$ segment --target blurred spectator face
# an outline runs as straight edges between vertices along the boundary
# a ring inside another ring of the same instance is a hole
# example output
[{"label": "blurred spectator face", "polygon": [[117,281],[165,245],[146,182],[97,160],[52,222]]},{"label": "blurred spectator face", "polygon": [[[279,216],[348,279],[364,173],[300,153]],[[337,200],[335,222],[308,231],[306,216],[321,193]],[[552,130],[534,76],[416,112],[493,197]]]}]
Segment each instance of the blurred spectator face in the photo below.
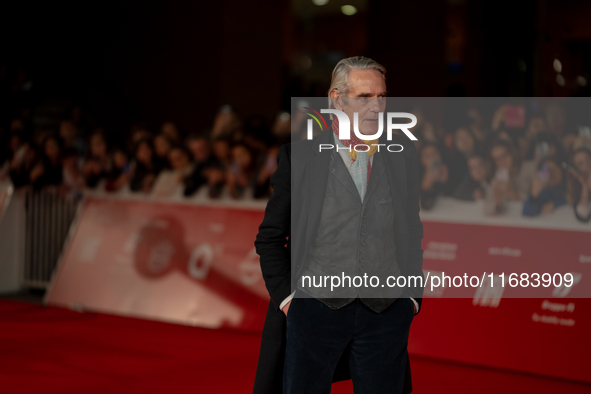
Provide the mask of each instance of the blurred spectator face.
[{"label": "blurred spectator face", "polygon": [[171,167],[176,170],[182,169],[186,168],[189,164],[189,159],[186,153],[181,149],[175,148],[170,151],[169,155],[169,159]]},{"label": "blurred spectator face", "polygon": [[259,181],[263,181],[267,179],[276,171],[277,167],[277,157],[279,150],[279,146],[272,146],[269,150],[264,165],[261,170],[259,174]]},{"label": "blurred spectator face", "polygon": [[245,169],[249,167],[252,161],[252,157],[249,151],[246,147],[242,145],[237,145],[232,150],[232,156],[233,160],[241,169]]},{"label": "blurred spectator face", "polygon": [[240,128],[240,120],[237,115],[229,105],[223,105],[220,109],[216,115],[212,129],[212,137],[231,136],[236,130]]},{"label": "blurred spectator face", "polygon": [[126,154],[121,150],[117,150],[113,152],[113,162],[116,168],[123,168],[127,165],[128,159]]},{"label": "blurred spectator face", "polygon": [[525,133],[527,138],[531,138],[537,134],[539,133],[547,130],[547,126],[546,121],[543,117],[533,117],[529,119],[528,125]]},{"label": "blurred spectator face", "polygon": [[513,164],[513,159],[510,153],[506,147],[497,145],[492,148],[491,152],[491,156],[497,169],[505,169],[509,171],[512,170]]},{"label": "blurred spectator face", "polygon": [[574,154],[573,160],[574,166],[581,175],[587,175],[591,174],[591,156],[588,152],[584,151],[580,151]]},{"label": "blurred spectator face", "polygon": [[180,136],[180,134],[177,127],[174,122],[166,122],[162,125],[161,132],[161,133],[165,135],[172,141],[177,141],[178,143]]},{"label": "blurred spectator face", "polygon": [[130,140],[132,144],[136,144],[139,141],[145,138],[148,138],[150,135],[149,131],[143,128],[137,128],[132,131]]},{"label": "blurred spectator face", "polygon": [[150,165],[152,160],[152,150],[147,141],[143,141],[143,142],[139,144],[136,150],[135,156],[137,161],[146,165]]},{"label": "blurred spectator face", "polygon": [[69,120],[65,120],[60,123],[59,131],[59,135],[62,139],[62,140],[67,142],[72,140],[76,138],[77,130],[73,122]]},{"label": "blurred spectator face", "polygon": [[107,148],[105,140],[102,134],[95,134],[91,137],[90,146],[90,151],[92,156],[97,157],[102,157],[106,156],[107,152]]},{"label": "blurred spectator face", "polygon": [[421,152],[421,163],[425,168],[430,167],[434,165],[434,163],[441,163],[441,155],[437,147],[432,145],[428,145],[423,148]]},{"label": "blurred spectator face", "polygon": [[230,152],[229,143],[225,140],[218,140],[214,142],[213,147],[214,154],[217,159],[223,162],[227,161],[229,157]]},{"label": "blurred spectator face", "polygon": [[171,148],[171,144],[169,140],[165,135],[161,134],[154,139],[154,144],[155,152],[157,156],[163,158],[167,157]]},{"label": "blurred spectator face", "polygon": [[472,153],[474,150],[475,141],[470,132],[465,128],[460,128],[455,131],[454,137],[454,141],[456,149],[460,152],[466,155]]},{"label": "blurred spectator face", "polygon": [[44,147],[44,153],[47,158],[53,161],[55,161],[59,160],[60,152],[60,147],[56,139],[54,138],[50,138],[45,142]]},{"label": "blurred spectator face", "polygon": [[470,130],[473,134],[473,138],[480,141],[484,139],[485,137],[484,133],[483,128],[484,121],[481,114],[479,110],[475,108],[470,108],[467,112],[467,117],[469,121],[469,125],[468,126]]},{"label": "blurred spectator face", "polygon": [[430,123],[426,123],[424,128],[421,131],[421,136],[425,142],[437,143],[438,141],[437,134],[436,136],[435,130]]},{"label": "blurred spectator face", "polygon": [[210,152],[208,141],[204,138],[194,138],[189,141],[188,147],[192,154],[195,161],[198,162],[205,162],[209,158]]},{"label": "blurred spectator face", "polygon": [[474,181],[481,182],[486,180],[487,173],[485,164],[483,158],[478,156],[473,156],[468,160],[468,164],[469,172],[471,177]]},{"label": "blurred spectator face", "polygon": [[470,124],[472,127],[479,128],[482,126],[483,122],[482,116],[477,108],[471,107],[473,108],[468,109],[467,114],[466,114],[468,119],[470,120]]}]

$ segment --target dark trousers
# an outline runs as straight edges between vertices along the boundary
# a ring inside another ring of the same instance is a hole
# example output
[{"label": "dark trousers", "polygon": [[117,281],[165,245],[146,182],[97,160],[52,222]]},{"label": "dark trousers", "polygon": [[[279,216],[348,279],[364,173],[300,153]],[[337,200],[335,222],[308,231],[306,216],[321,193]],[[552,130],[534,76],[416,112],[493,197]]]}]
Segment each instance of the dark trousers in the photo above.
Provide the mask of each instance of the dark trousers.
[{"label": "dark trousers", "polygon": [[358,299],[342,308],[333,310],[315,298],[293,298],[287,316],[287,342],[283,380],[284,394],[327,394],[331,392],[332,377],[338,361],[345,348],[350,345],[349,366],[353,383],[354,393],[359,394],[373,394],[402,393],[406,369],[409,329],[414,316],[414,305],[409,298],[399,298],[383,312],[377,313],[367,307]]}]

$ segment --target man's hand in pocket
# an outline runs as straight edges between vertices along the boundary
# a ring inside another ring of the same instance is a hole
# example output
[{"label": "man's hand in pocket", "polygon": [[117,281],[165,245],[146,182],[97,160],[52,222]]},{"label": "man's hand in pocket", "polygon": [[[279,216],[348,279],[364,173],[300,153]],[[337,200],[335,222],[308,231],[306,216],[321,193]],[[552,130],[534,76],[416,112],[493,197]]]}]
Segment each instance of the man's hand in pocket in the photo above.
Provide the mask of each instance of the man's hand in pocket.
[{"label": "man's hand in pocket", "polygon": [[282,309],[283,313],[287,316],[289,307],[290,307],[291,301],[291,299]]}]

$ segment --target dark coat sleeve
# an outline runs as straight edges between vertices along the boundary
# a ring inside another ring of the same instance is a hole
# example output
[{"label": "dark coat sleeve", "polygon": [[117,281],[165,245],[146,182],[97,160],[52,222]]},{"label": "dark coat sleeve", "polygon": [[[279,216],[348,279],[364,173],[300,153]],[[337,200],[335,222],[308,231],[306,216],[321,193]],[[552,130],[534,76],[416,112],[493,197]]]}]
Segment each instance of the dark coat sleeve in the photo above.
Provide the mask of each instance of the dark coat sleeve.
[{"label": "dark coat sleeve", "polygon": [[276,171],[271,177],[271,184],[273,191],[266,207],[263,221],[260,226],[255,243],[256,252],[260,257],[260,263],[264,281],[274,306],[278,309],[280,304],[291,292],[291,264],[287,244],[290,233],[291,207],[291,170],[289,145],[283,145],[278,153],[277,160],[278,166]]},{"label": "dark coat sleeve", "polygon": [[[423,251],[421,246],[423,235],[423,226],[419,215],[420,205],[419,201],[420,195],[420,181],[418,155],[414,145],[412,142],[407,145],[410,152],[411,152],[407,170],[407,201],[408,207],[407,216],[409,232],[408,255],[408,264],[409,270],[408,275],[424,277],[422,269],[423,259]],[[419,305],[419,313],[421,310],[423,287],[408,287],[409,296],[416,300]]]}]

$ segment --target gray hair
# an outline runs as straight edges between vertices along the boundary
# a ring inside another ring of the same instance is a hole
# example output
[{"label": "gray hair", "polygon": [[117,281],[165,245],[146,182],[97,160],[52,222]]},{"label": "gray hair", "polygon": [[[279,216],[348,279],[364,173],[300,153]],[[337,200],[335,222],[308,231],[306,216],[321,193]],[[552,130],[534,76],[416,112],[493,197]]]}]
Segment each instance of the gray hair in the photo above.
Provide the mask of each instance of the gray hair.
[{"label": "gray hair", "polygon": [[331,92],[335,90],[342,95],[345,96],[349,93],[348,77],[351,69],[362,70],[373,69],[379,71],[385,80],[386,68],[374,60],[363,56],[356,56],[343,59],[336,65],[332,73],[332,78],[330,87],[328,91],[328,100],[329,108],[334,108],[331,97]]}]

